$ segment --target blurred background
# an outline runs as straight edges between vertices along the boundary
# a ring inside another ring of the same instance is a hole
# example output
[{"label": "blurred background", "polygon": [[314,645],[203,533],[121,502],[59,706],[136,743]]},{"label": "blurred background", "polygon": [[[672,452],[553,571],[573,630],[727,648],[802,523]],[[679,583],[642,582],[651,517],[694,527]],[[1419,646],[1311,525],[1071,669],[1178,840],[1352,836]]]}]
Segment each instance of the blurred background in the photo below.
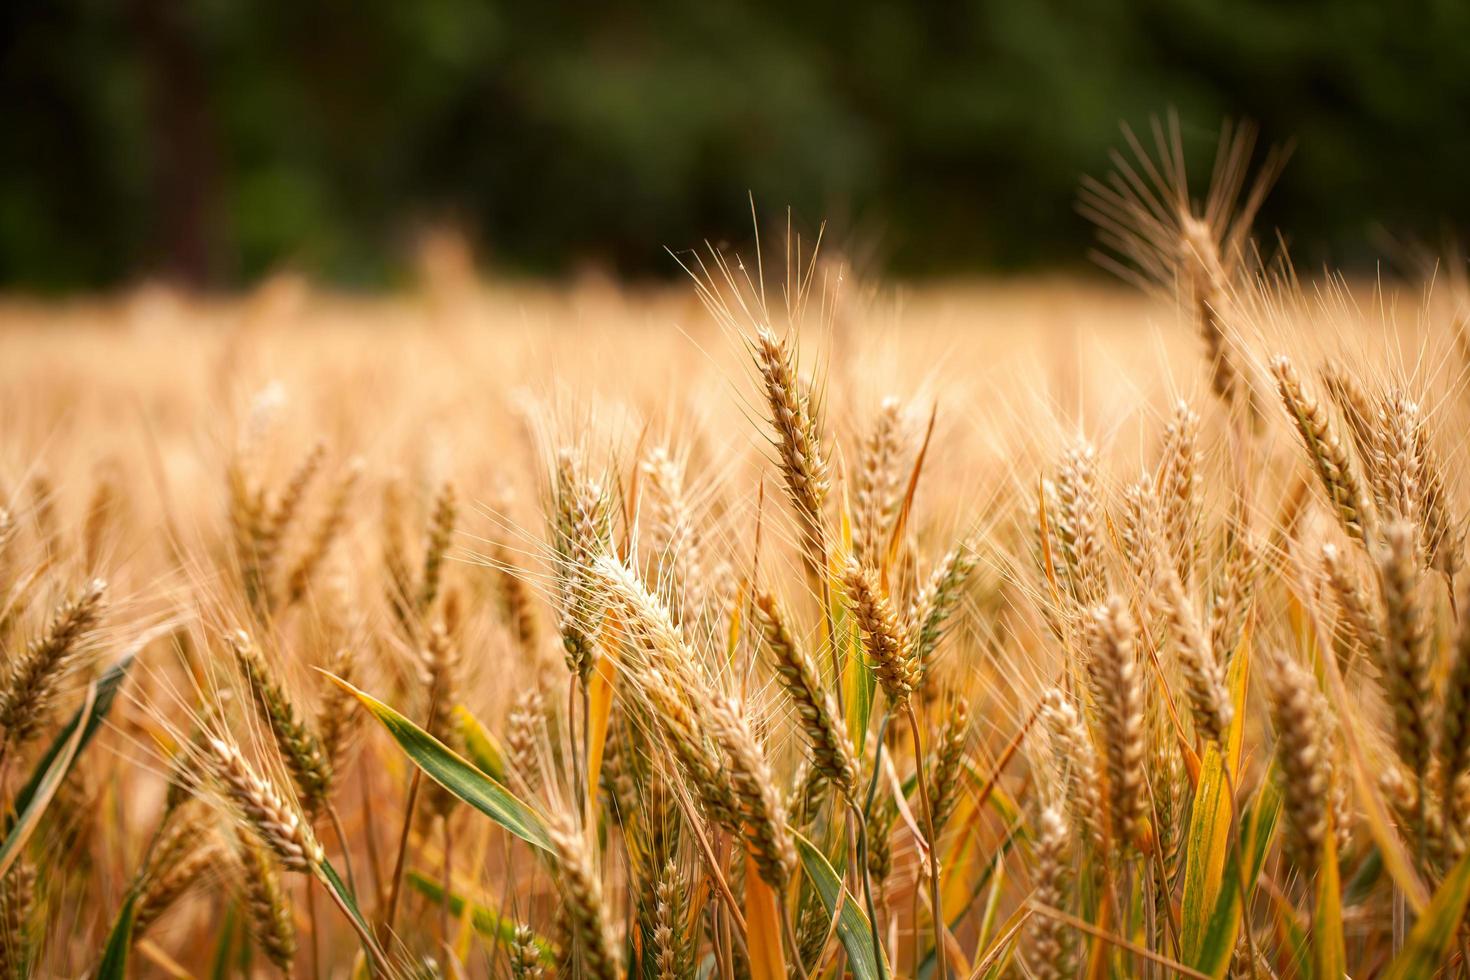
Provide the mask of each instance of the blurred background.
[{"label": "blurred background", "polygon": [[276,269],[293,269],[348,288],[393,285],[430,229],[456,228],[484,267],[505,275],[561,275],[590,269],[635,279],[678,274],[665,250],[751,232],[749,193],[774,221],[788,204],[801,228],[831,219],[830,232],[873,271],[910,278],[1085,267],[1090,230],[1073,208],[1079,176],[1104,171],[1122,120],[1143,129],[1152,113],[1178,108],[1193,169],[1203,185],[1222,116],[1254,118],[1265,141],[1295,142],[1295,154],[1261,221],[1286,230],[1297,263],[1370,269],[1388,240],[1443,246],[1470,216],[1470,5],[1461,0],[1072,0],[842,0],[654,0],[638,4],[464,0],[318,0],[298,3],[227,0],[9,0],[0,6],[0,85],[5,113],[0,144],[0,288],[32,292],[107,288],[145,275],[213,289],[247,285]]}]

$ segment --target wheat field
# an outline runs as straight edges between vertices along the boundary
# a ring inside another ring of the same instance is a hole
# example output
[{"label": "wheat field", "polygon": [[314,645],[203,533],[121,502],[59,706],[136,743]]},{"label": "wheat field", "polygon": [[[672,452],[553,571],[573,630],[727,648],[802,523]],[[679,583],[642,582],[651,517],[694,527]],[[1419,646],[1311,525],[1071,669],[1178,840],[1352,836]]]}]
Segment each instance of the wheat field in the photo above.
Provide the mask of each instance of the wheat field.
[{"label": "wheat field", "polygon": [[690,275],[676,286],[636,291],[593,280],[562,288],[479,282],[452,254],[429,261],[417,287],[389,297],[342,296],[284,275],[241,297],[196,297],[156,287],[71,303],[7,300],[0,311],[0,804],[0,976],[615,977],[812,978],[1466,976],[1470,877],[1470,625],[1462,614],[1469,295],[1453,266],[1394,283],[1299,276],[1252,246],[1252,219],[1276,162],[1256,182],[1241,138],[1224,140],[1214,182],[1193,196],[1167,145],[1082,192],[1105,253],[1133,284],[1057,278],[901,289],[861,280],[830,246],[774,235],[751,247],[676,253]]}]

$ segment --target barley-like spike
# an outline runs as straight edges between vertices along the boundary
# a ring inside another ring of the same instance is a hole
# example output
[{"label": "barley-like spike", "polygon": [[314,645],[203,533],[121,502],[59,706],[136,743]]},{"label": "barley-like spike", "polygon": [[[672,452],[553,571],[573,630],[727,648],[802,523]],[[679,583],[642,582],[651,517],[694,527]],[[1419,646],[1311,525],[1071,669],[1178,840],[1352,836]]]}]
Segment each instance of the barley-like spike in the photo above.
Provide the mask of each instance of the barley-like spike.
[{"label": "barley-like spike", "polygon": [[1135,628],[1123,601],[1115,596],[1092,610],[1087,626],[1089,657],[1087,668],[1093,702],[1101,732],[1107,778],[1112,837],[1120,849],[1130,842],[1143,843],[1148,840],[1147,797],[1144,788],[1144,695],[1135,652]]},{"label": "barley-like spike", "polygon": [[586,682],[595,664],[600,614],[588,578],[589,569],[593,562],[609,550],[612,536],[612,505],[601,482],[587,475],[579,453],[565,449],[559,454],[553,489],[551,534],[555,560],[561,635],[568,669]]},{"label": "barley-like spike", "polygon": [[1106,837],[1102,791],[1104,784],[1093,743],[1071,698],[1060,689],[1052,688],[1043,693],[1038,719],[1041,730],[1047,734],[1052,753],[1062,770],[1065,800],[1074,825],[1084,830],[1092,846],[1102,850]]},{"label": "barley-like spike", "polygon": [[539,625],[535,607],[535,600],[521,570],[515,564],[509,550],[502,544],[495,545],[495,559],[498,570],[497,580],[503,616],[517,645],[518,652],[533,663],[539,652]]},{"label": "barley-like spike", "polygon": [[1081,441],[1067,450],[1055,482],[1057,510],[1053,520],[1071,594],[1078,602],[1089,603],[1097,600],[1105,586],[1102,562],[1103,542],[1096,468],[1096,451],[1090,443]]},{"label": "barley-like spike", "polygon": [[1173,415],[1165,430],[1163,451],[1158,470],[1158,496],[1162,503],[1162,524],[1169,555],[1183,584],[1188,588],[1193,578],[1197,553],[1200,518],[1200,480],[1198,471],[1200,452],[1198,447],[1199,417],[1182,399],[1176,404]]},{"label": "barley-like spike", "polygon": [[1299,375],[1289,359],[1279,355],[1272,362],[1272,369],[1282,401],[1295,426],[1335,514],[1347,533],[1366,547],[1373,532],[1373,518],[1356,471],[1328,416],[1316,399],[1305,390]]},{"label": "barley-like spike", "polygon": [[1233,713],[1224,673],[1173,562],[1169,561],[1157,544],[1163,538],[1155,498],[1144,486],[1138,495],[1140,531],[1146,543],[1139,545],[1154,562],[1153,587],[1149,592],[1149,602],[1156,604],[1163,616],[1184,676],[1191,713],[1197,730],[1205,739],[1222,744]]},{"label": "barley-like spike", "polygon": [[[710,818],[733,832],[740,831],[740,810],[728,770],[706,732],[711,708],[700,684],[677,691],[656,671],[648,671],[640,679],[640,685],[655,714],[669,747]],[[698,715],[690,706],[690,697],[699,698]]]},{"label": "barley-like spike", "polygon": [[1430,637],[1420,585],[1421,579],[1415,544],[1416,537],[1413,526],[1401,521],[1386,526],[1384,546],[1379,556],[1379,571],[1384,609],[1383,681],[1386,699],[1393,713],[1395,745],[1404,764],[1421,784],[1421,794],[1430,756],[1429,712],[1433,695],[1430,659]]},{"label": "barley-like spike", "polygon": [[32,915],[34,909],[36,870],[29,860],[19,859],[0,880],[0,980],[24,980],[31,975]]},{"label": "barley-like spike", "polygon": [[15,748],[22,746],[32,738],[48,714],[61,682],[85,651],[85,638],[99,620],[106,584],[99,579],[93,581],[80,593],[57,606],[44,630],[8,668],[0,694],[0,746]]},{"label": "barley-like spike", "polygon": [[1229,305],[1230,287],[1215,231],[1208,222],[1191,215],[1180,217],[1180,248],[1195,307],[1196,319],[1210,365],[1212,390],[1228,407],[1245,409],[1252,424],[1257,424],[1259,413],[1254,394],[1243,371],[1236,363],[1235,345],[1226,328]]},{"label": "barley-like spike", "polygon": [[822,512],[829,486],[828,470],[820,442],[820,426],[809,395],[797,379],[795,350],[785,341],[778,339],[767,326],[757,329],[753,347],[774,429],[786,491],[797,513],[808,558],[822,546]]},{"label": "barley-like spike", "polygon": [[1454,654],[1441,699],[1439,737],[1436,748],[1440,767],[1442,801],[1447,810],[1446,817],[1451,827],[1465,826],[1467,814],[1456,788],[1457,784],[1470,766],[1470,619],[1462,618],[1454,646]]},{"label": "barley-like spike", "polygon": [[297,787],[308,815],[319,812],[325,804],[332,780],[331,763],[320,738],[308,725],[268,664],[259,648],[247,633],[237,630],[229,639],[237,663],[258,711],[269,727]]},{"label": "barley-like spike", "polygon": [[1284,660],[1276,665],[1270,684],[1271,713],[1277,736],[1276,755],[1282,779],[1287,831],[1287,848],[1293,860],[1311,879],[1319,866],[1329,817],[1330,769],[1318,691],[1313,677],[1293,661]]},{"label": "barley-like spike", "polygon": [[651,451],[641,468],[651,490],[652,518],[650,529],[650,545],[666,595],[672,596],[671,607],[680,622],[696,618],[704,607],[704,594],[707,585],[703,564],[702,544],[698,525],[685,489],[684,466],[660,446]]},{"label": "barley-like spike", "polygon": [[384,485],[381,513],[381,542],[386,598],[397,623],[407,631],[413,616],[411,605],[414,594],[414,585],[407,552],[404,490],[400,479],[392,479]]},{"label": "barley-like spike", "polygon": [[822,685],[818,671],[807,652],[792,636],[784,612],[773,595],[763,590],[755,594],[754,604],[765,647],[769,651],[780,682],[795,706],[800,722],[800,727],[811,749],[814,766],[822,776],[833,783],[849,802],[857,802],[858,774],[854,753],[830,692]]},{"label": "barley-like spike", "polygon": [[[420,656],[421,680],[427,695],[428,711],[424,727],[427,732],[454,751],[461,750],[463,740],[458,726],[454,723],[453,712],[459,701],[459,656],[457,644],[443,621],[433,623]],[[428,789],[426,805],[431,812],[444,815],[455,805],[456,797],[435,782]]]},{"label": "barley-like spike", "polygon": [[246,449],[242,446],[231,458],[226,470],[226,481],[228,492],[228,517],[235,556],[240,568],[245,596],[252,610],[264,614],[268,600],[268,590],[260,560],[260,544],[266,533],[269,509],[264,490],[261,486]]},{"label": "barley-like spike", "polygon": [[541,951],[537,944],[533,930],[527,924],[518,924],[513,933],[507,951],[513,980],[539,980],[544,974]]},{"label": "barley-like spike", "polygon": [[677,624],[667,604],[646,586],[635,571],[627,565],[609,556],[604,556],[593,565],[590,578],[596,583],[609,607],[617,612],[622,626],[624,646],[649,666],[677,671],[694,662],[694,654],[689,650],[682,627]]},{"label": "barley-like spike", "polygon": [[518,793],[532,797],[540,791],[543,781],[540,757],[537,747],[544,731],[544,704],[540,689],[533,685],[525,689],[517,698],[509,715],[506,742],[507,773]]},{"label": "barley-like spike", "polygon": [[297,947],[296,931],[290,901],[279,875],[275,858],[250,835],[240,834],[238,838],[240,847],[241,885],[249,918],[252,938],[270,961],[285,974],[290,975]]},{"label": "barley-like spike", "polygon": [[254,546],[259,578],[267,587],[271,581],[285,535],[297,517],[308,490],[326,459],[326,445],[318,441],[291,475],[281,493],[274,503],[266,502],[266,512],[258,523],[258,530]]},{"label": "barley-like spike", "polygon": [[1350,642],[1376,666],[1383,662],[1385,639],[1376,614],[1370,607],[1370,599],[1365,595],[1359,577],[1350,569],[1336,546],[1330,543],[1322,545],[1321,558],[1326,578],[1343,616]]},{"label": "barley-like spike", "polygon": [[879,901],[884,903],[887,883],[893,871],[892,835],[898,812],[896,803],[890,795],[884,795],[875,805],[866,829],[868,849],[867,871]]},{"label": "barley-like spike", "polygon": [[784,889],[796,865],[796,851],[787,824],[784,802],[777,788],[777,782],[746,720],[742,706],[734,700],[715,697],[708,721],[727,759],[730,783],[739,804],[746,844],[763,880],[779,893]]},{"label": "barley-like spike", "polygon": [[[326,681],[316,716],[316,728],[323,754],[329,767],[330,779],[335,779],[344,768],[353,737],[362,718],[361,704],[355,696],[338,684]],[[337,648],[329,660],[327,667],[328,672],[350,684],[356,684],[359,658],[359,647],[353,642]]]},{"label": "barley-like spike", "polygon": [[576,960],[581,964],[582,976],[590,980],[618,980],[620,960],[603,900],[602,882],[582,836],[573,823],[565,818],[557,817],[548,824],[548,836],[553,846],[553,859],[557,874],[553,877],[563,900]]},{"label": "barley-like spike", "polygon": [[1240,645],[1260,576],[1261,562],[1260,544],[1242,527],[1231,542],[1223,571],[1210,605],[1210,644],[1220,663],[1227,663]]},{"label": "barley-like spike", "polygon": [[1379,457],[1375,465],[1382,486],[1378,494],[1383,503],[1380,513],[1384,521],[1400,521],[1419,526],[1421,521],[1420,506],[1422,495],[1420,481],[1422,434],[1422,423],[1419,406],[1402,391],[1394,389],[1383,398],[1376,420],[1380,431],[1378,442]]},{"label": "barley-like spike", "polygon": [[[1035,841],[1036,868],[1033,900],[1036,904],[1063,911],[1067,910],[1069,869],[1072,864],[1066,823],[1059,806],[1051,805],[1043,809],[1039,816]],[[1027,961],[1033,975],[1044,980],[1061,980],[1075,975],[1073,956],[1073,936],[1071,928],[1050,915],[1039,913],[1032,916]]]},{"label": "barley-like spike", "polygon": [[1195,726],[1206,739],[1222,744],[1234,713],[1226,683],[1224,669],[1217,659],[1176,574],[1169,568],[1164,575],[1164,602],[1168,624],[1186,683],[1188,697]]},{"label": "barley-like spike", "polygon": [[294,604],[304,597],[314,574],[344,530],[348,519],[348,508],[354,488],[363,470],[362,461],[354,461],[335,487],[325,510],[308,541],[307,547],[298,558],[288,577],[288,602]]},{"label": "barley-like spike", "polygon": [[219,781],[229,801],[238,809],[258,838],[276,854],[285,870],[309,873],[324,860],[323,851],[313,832],[293,805],[286,802],[274,785],[257,774],[235,745],[218,737],[207,737],[206,744],[211,772]]},{"label": "barley-like spike", "polygon": [[863,636],[864,647],[874,673],[896,712],[907,703],[918,682],[918,671],[914,663],[908,638],[887,596],[883,594],[873,574],[854,560],[850,560],[844,576],[844,584],[853,616]]},{"label": "barley-like spike", "polygon": [[652,931],[653,947],[653,960],[656,980],[676,980],[686,974],[685,944],[681,924],[684,913],[684,903],[676,865],[672,860],[667,862],[657,882],[655,894],[654,922]]},{"label": "barley-like spike", "polygon": [[95,574],[98,569],[105,537],[117,506],[118,489],[112,475],[105,471],[98,478],[88,505],[82,531],[82,544],[83,568],[89,574]]},{"label": "barley-like spike", "polygon": [[879,564],[900,499],[902,484],[902,455],[904,451],[901,402],[894,398],[885,398],[869,432],[862,441],[853,482],[852,531],[853,552],[865,565],[874,566]]},{"label": "barley-like spike", "polygon": [[951,703],[944,727],[940,733],[929,770],[930,788],[929,797],[933,810],[933,827],[936,837],[941,834],[960,799],[962,782],[962,769],[969,732],[969,713],[964,701],[956,700]]},{"label": "barley-like spike", "polygon": [[1427,426],[1421,425],[1419,431],[1418,456],[1420,463],[1420,511],[1423,516],[1424,530],[1424,547],[1429,564],[1453,581],[1462,564],[1465,541],[1464,528],[1452,512],[1450,498],[1446,485],[1443,465],[1429,440]]},{"label": "barley-like spike", "polygon": [[196,838],[187,850],[167,862],[155,860],[136,903],[133,930],[134,941],[144,936],[150,927],[155,922],[187,892],[206,879],[210,871],[218,866],[225,851],[217,840],[209,836],[202,839]]},{"label": "barley-like spike", "polygon": [[1365,479],[1374,494],[1376,504],[1381,508],[1388,504],[1381,492],[1384,484],[1382,475],[1376,467],[1385,454],[1380,438],[1382,433],[1376,422],[1379,414],[1373,399],[1356,378],[1340,364],[1329,362],[1322,370],[1322,379],[1325,390],[1342,415],[1358,458],[1362,465]]},{"label": "barley-like spike", "polygon": [[928,581],[916,597],[909,617],[913,640],[912,656],[922,676],[927,674],[934,653],[963,595],[964,588],[978,561],[977,555],[968,541],[962,541],[949,551],[932,572]]},{"label": "barley-like spike", "polygon": [[428,611],[439,594],[444,561],[454,533],[457,516],[457,503],[454,485],[445,480],[436,496],[431,517],[426,534],[423,569],[416,607],[421,616]]}]

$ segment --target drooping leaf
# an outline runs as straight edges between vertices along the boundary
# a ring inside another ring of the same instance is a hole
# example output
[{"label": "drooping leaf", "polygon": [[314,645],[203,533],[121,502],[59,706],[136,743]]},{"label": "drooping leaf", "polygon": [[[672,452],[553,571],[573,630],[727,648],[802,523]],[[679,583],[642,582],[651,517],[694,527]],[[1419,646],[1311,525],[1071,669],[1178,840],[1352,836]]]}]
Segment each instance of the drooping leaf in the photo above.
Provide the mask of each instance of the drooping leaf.
[{"label": "drooping leaf", "polygon": [[804,870],[810,879],[828,915],[833,915],[841,901],[841,910],[837,920],[836,933],[847,954],[849,969],[855,980],[880,980],[887,974],[875,957],[869,921],[852,895],[846,891],[831,864],[815,845],[799,833],[792,831]]},{"label": "drooping leaf", "polygon": [[461,800],[488,816],[506,830],[535,847],[548,852],[552,849],[544,824],[538,816],[501,784],[458,755],[393,708],[340,679],[327,675],[346,690],[353,694],[384,727],[409,757],[427,775]]}]

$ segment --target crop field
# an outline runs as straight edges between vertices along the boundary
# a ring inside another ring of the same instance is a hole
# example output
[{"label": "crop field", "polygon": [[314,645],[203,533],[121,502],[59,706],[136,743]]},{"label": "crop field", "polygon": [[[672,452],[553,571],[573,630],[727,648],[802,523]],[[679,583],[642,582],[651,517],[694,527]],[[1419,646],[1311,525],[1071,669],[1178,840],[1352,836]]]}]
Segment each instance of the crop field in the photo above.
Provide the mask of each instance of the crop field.
[{"label": "crop field", "polygon": [[1122,278],[996,280],[904,287],[863,280],[831,243],[784,233],[676,254],[686,279],[640,290],[590,278],[560,287],[480,281],[447,250],[399,293],[361,297],[282,275],[243,295],[197,295],[153,286],[89,300],[0,302],[0,978],[296,976],[959,980],[986,977],[1425,977],[1470,971],[1470,620],[1464,606],[1470,292],[1452,263],[1407,280],[1362,282],[1302,271],[1250,242],[1260,192],[1240,144],[1224,141],[1213,184],[1188,194],[1166,148],[1083,190],[1083,207]]}]

